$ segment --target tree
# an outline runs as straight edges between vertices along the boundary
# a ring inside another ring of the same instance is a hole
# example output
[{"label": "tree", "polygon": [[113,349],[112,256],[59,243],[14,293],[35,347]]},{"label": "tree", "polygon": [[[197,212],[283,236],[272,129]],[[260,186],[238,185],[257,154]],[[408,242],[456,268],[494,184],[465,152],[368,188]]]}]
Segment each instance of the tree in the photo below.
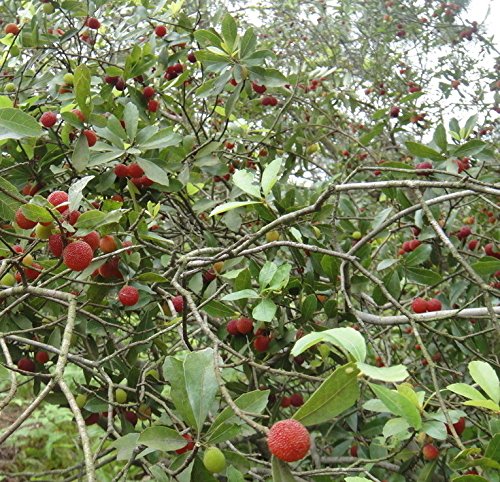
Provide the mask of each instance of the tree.
[{"label": "tree", "polygon": [[[1,410],[22,406],[0,435],[0,444],[15,438],[42,407],[51,407],[70,422],[79,436],[77,460],[54,467],[38,459],[38,475],[90,480],[316,480],[451,480],[474,482],[497,480],[500,388],[497,373],[500,254],[497,225],[498,163],[494,115],[498,112],[498,66],[475,62],[478,51],[491,59],[498,51],[477,22],[466,19],[466,2],[347,0],[335,2],[273,2],[247,7],[237,3],[210,4],[98,1],[94,2],[2,3],[4,32],[1,63],[0,138],[3,148],[0,163],[0,349]],[[33,479],[26,467],[19,477]]]}]

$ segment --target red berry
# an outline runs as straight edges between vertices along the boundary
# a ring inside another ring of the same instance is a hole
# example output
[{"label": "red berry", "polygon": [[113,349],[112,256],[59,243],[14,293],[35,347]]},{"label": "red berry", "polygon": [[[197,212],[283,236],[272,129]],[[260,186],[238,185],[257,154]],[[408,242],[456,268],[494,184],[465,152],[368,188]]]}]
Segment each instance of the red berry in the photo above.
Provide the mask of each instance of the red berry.
[{"label": "red berry", "polygon": [[49,236],[48,241],[48,246],[51,253],[56,257],[61,257],[64,247],[63,243],[62,236],[61,234],[53,234]]},{"label": "red berry", "polygon": [[49,128],[53,127],[56,124],[57,120],[57,114],[53,112],[44,112],[40,118],[40,122],[44,127]]},{"label": "red berry", "polygon": [[256,351],[260,352],[264,352],[268,350],[271,341],[270,337],[263,335],[259,335],[255,337],[253,341],[253,345]]},{"label": "red berry", "polygon": [[308,453],[310,446],[310,436],[308,430],[298,421],[291,419],[276,422],[271,428],[268,435],[268,446],[271,453],[278,458],[287,462],[293,462],[303,459]]},{"label": "red berry", "polygon": [[155,95],[155,91],[153,87],[148,86],[143,89],[143,96],[147,99],[149,99]]},{"label": "red berry", "polygon": [[241,318],[236,320],[236,327],[238,332],[244,335],[251,333],[253,330],[253,322],[251,319],[247,318]]},{"label": "red berry", "polygon": [[422,298],[417,298],[412,301],[412,306],[411,304],[414,313],[424,313],[429,310],[428,309],[428,303]]},{"label": "red berry", "polygon": [[149,100],[147,104],[147,107],[148,111],[155,113],[158,109],[160,104],[158,101],[154,100]]},{"label": "red berry", "polygon": [[256,93],[263,94],[267,89],[267,87],[263,85],[258,85],[257,83],[253,82],[252,83],[252,88]]},{"label": "red berry", "polygon": [[175,451],[179,455],[187,452],[193,450],[195,444],[191,435],[189,434],[184,434],[181,436],[189,442],[183,447],[182,448]]},{"label": "red berry", "polygon": [[25,217],[20,207],[16,212],[15,215],[15,220],[18,225],[21,229],[31,229],[35,227],[37,223],[32,221]]},{"label": "red berry", "polygon": [[132,306],[136,304],[139,300],[139,291],[135,287],[129,286],[125,286],[118,292],[118,298],[122,305],[127,306]]},{"label": "red berry", "polygon": [[442,309],[442,305],[439,299],[435,298],[432,299],[428,301],[427,302],[427,311],[430,312],[434,312],[439,311]]},{"label": "red berry", "polygon": [[484,251],[487,256],[491,256],[500,259],[500,253],[495,251],[495,247],[493,243],[489,243],[484,246]]},{"label": "red berry", "polygon": [[428,172],[417,172],[419,171],[425,171],[431,169],[433,169],[433,165],[429,162],[424,162],[417,164],[415,168],[416,170],[418,175],[424,176],[428,176],[432,173]]},{"label": "red berry", "polygon": [[27,372],[32,372],[32,373],[36,371],[36,367],[34,361],[29,358],[25,357],[20,359],[17,363],[17,365],[18,369]]},{"label": "red berry", "polygon": [[291,401],[290,397],[283,397],[280,403],[280,405],[282,408],[286,408],[290,406],[291,405]]},{"label": "red berry", "polygon": [[[66,192],[60,191],[54,191],[47,197],[47,201],[54,206],[60,206],[60,205],[68,202],[68,195]],[[57,208],[57,210],[61,213],[62,213],[68,209],[68,205],[66,204],[62,206]]]},{"label": "red berry", "polygon": [[100,22],[97,18],[93,17],[88,17],[85,24],[88,28],[95,30],[98,30],[100,27]]},{"label": "red berry", "polygon": [[114,85],[116,84],[119,78],[118,76],[110,76],[108,75],[104,77],[104,80],[107,84]]},{"label": "red berry", "polygon": [[82,271],[88,267],[91,263],[93,258],[93,251],[91,247],[86,242],[82,241],[75,241],[66,246],[63,251],[63,261],[66,266],[70,269],[74,271]]},{"label": "red berry", "polygon": [[10,23],[6,25],[4,30],[6,34],[11,34],[16,35],[18,34],[20,30],[17,24],[11,23]]},{"label": "red berry", "polygon": [[117,90],[120,91],[124,91],[126,87],[126,85],[125,80],[121,77],[119,77],[115,83],[114,85]]},{"label": "red berry", "polygon": [[298,393],[297,393],[290,395],[290,404],[294,407],[299,407],[303,405],[304,404],[304,400],[302,395]]},{"label": "red berry", "polygon": [[385,366],[385,362],[384,364],[382,357],[378,356],[375,359],[375,365],[378,367],[383,367]]},{"label": "red berry", "polygon": [[460,240],[464,240],[465,239],[472,233],[471,228],[467,226],[463,226],[459,231],[457,234],[457,236]]},{"label": "red berry", "polygon": [[409,241],[405,241],[402,245],[402,249],[406,252],[411,252],[412,250],[411,246],[411,242]]},{"label": "red berry", "polygon": [[85,117],[81,110],[77,109],[73,109],[71,112],[81,121],[79,122],[83,122],[85,121]]},{"label": "red berry", "polygon": [[188,61],[192,63],[196,63],[196,60],[197,62],[196,56],[194,52],[190,52],[187,57]]},{"label": "red berry", "polygon": [[123,276],[119,269],[119,258],[115,257],[110,260],[102,265],[99,269],[99,274],[104,278],[122,278]]},{"label": "red berry", "polygon": [[468,245],[468,249],[471,250],[471,251],[476,249],[479,243],[479,241],[475,239],[470,241],[469,241]]},{"label": "red berry", "polygon": [[134,426],[137,424],[138,418],[137,414],[135,412],[129,411],[125,411],[123,414],[125,419],[131,424]]},{"label": "red berry", "polygon": [[89,148],[95,145],[97,141],[97,136],[95,132],[87,129],[83,131],[83,133],[87,140]]},{"label": "red berry", "polygon": [[177,295],[179,296],[176,296],[171,299],[172,303],[173,306],[176,312],[179,313],[183,311],[184,307],[184,300],[182,296],[181,295]]},{"label": "red berry", "polygon": [[142,168],[137,163],[133,163],[128,166],[129,176],[133,177],[134,178],[139,178],[144,175],[144,172]]},{"label": "red berry", "polygon": [[428,444],[423,447],[422,452],[423,456],[425,460],[430,461],[434,460],[439,457],[439,451],[437,447],[436,447],[432,444]]},{"label": "red berry", "polygon": [[39,363],[43,365],[49,361],[49,356],[48,352],[44,351],[38,351],[35,356],[35,360]]},{"label": "red berry", "polygon": [[395,118],[397,118],[399,116],[400,112],[400,108],[396,106],[392,106],[390,110],[390,117]]},{"label": "red berry", "polygon": [[91,248],[94,252],[100,245],[100,237],[98,232],[96,231],[92,231],[83,237],[82,240],[86,242]]},{"label": "red berry", "polygon": [[104,235],[100,240],[99,245],[101,250],[105,253],[110,253],[116,250],[117,248],[117,244],[115,238],[111,235]]},{"label": "red berry", "polygon": [[166,27],[162,25],[159,25],[155,27],[154,31],[157,37],[163,37],[167,34],[167,30]]},{"label": "red berry", "polygon": [[215,279],[216,279],[216,274],[214,270],[213,269],[209,269],[209,270],[203,272],[202,276],[203,280],[205,283],[209,283]]},{"label": "red berry", "polygon": [[99,421],[100,415],[99,413],[93,413],[90,415],[85,419],[84,420],[86,426],[95,424]]},{"label": "red berry", "polygon": [[129,175],[129,168],[125,164],[119,163],[114,168],[114,172],[117,177],[121,178],[128,177]]},{"label": "red berry", "polygon": [[417,247],[421,245],[421,244],[420,240],[415,239],[409,242],[409,246],[411,250],[412,251],[416,249]]},{"label": "red berry", "polygon": [[[458,436],[460,436],[463,432],[464,431],[466,426],[466,422],[464,418],[460,416],[460,419],[455,423],[453,425]],[[450,436],[451,435],[451,431],[448,425],[446,426],[447,432]]]},{"label": "red berry", "polygon": [[357,457],[358,455],[358,446],[356,445],[352,445],[349,451],[351,456],[353,457]]},{"label": "red berry", "polygon": [[241,335],[240,334],[240,333],[237,326],[237,321],[239,320],[233,319],[228,322],[226,326],[226,329],[230,335],[235,336]]},{"label": "red berry", "polygon": [[71,211],[67,210],[63,213],[64,218],[66,219],[69,224],[73,226],[77,221],[81,214],[79,211],[75,210],[70,212]]}]

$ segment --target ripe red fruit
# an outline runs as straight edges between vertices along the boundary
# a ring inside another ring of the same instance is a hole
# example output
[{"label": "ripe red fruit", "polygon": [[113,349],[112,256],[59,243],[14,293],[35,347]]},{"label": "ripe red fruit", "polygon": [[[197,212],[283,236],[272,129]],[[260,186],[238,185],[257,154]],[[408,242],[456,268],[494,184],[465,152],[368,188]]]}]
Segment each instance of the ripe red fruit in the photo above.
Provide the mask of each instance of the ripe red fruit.
[{"label": "ripe red fruit", "polygon": [[29,358],[25,357],[20,359],[17,363],[17,365],[18,369],[27,372],[32,372],[32,373],[36,371],[36,367],[34,361]]},{"label": "ripe red fruit", "polygon": [[49,128],[53,127],[56,124],[57,120],[57,114],[53,112],[44,112],[40,118],[40,122],[44,127]]},{"label": "ripe red fruit", "polygon": [[95,145],[97,141],[97,136],[95,132],[87,129],[83,131],[83,135],[87,138],[88,146],[91,147]]},{"label": "ripe red fruit", "polygon": [[88,17],[85,24],[88,28],[95,30],[98,30],[100,27],[100,22],[97,18],[93,17]]},{"label": "ripe red fruit", "polygon": [[263,94],[267,89],[267,87],[263,85],[258,85],[257,83],[253,82],[252,83],[252,88],[256,93]]},{"label": "ripe red fruit", "polygon": [[229,334],[235,336],[239,335],[240,333],[237,326],[237,321],[239,320],[234,319],[232,320],[231,320],[227,323],[226,328]]},{"label": "ripe red fruit", "polygon": [[417,172],[417,175],[426,176],[428,176],[432,173],[426,172],[420,172],[418,171],[423,171],[431,169],[433,169],[433,167],[432,163],[428,162],[423,162],[416,165],[415,168]]},{"label": "ripe red fruit", "polygon": [[379,356],[378,355],[375,359],[375,365],[378,367],[384,367],[385,365],[382,358]]},{"label": "ripe red fruit", "polygon": [[442,305],[439,299],[435,298],[432,299],[428,301],[427,302],[427,311],[430,312],[434,312],[439,311],[442,309]]},{"label": "ripe red fruit", "polygon": [[463,240],[467,238],[472,232],[470,227],[468,226],[463,226],[459,231],[457,234],[457,237],[461,240]]},{"label": "ripe red fruit", "polygon": [[358,446],[356,445],[352,445],[349,451],[351,456],[353,457],[357,457],[358,455]]},{"label": "ripe red fruit", "polygon": [[[54,206],[60,206],[60,205],[68,202],[68,195],[66,192],[60,191],[54,191],[47,197],[47,201]],[[67,204],[65,205],[57,208],[57,211],[61,212],[62,213],[68,209],[68,205]]]},{"label": "ripe red fruit", "polygon": [[251,333],[253,330],[253,322],[251,319],[247,318],[241,318],[236,320],[236,325],[238,332],[244,335]]},{"label": "ripe red fruit", "polygon": [[259,352],[264,352],[268,350],[269,346],[271,340],[270,337],[263,335],[259,335],[254,338],[253,343],[254,349]]},{"label": "ripe red fruit", "polygon": [[434,460],[439,457],[439,451],[437,447],[436,447],[432,444],[428,444],[423,447],[422,452],[423,456],[425,460],[430,461]]},{"label": "ripe red fruit", "polygon": [[300,460],[306,456],[310,447],[310,436],[308,430],[298,421],[292,419],[288,419],[277,422],[273,425],[269,432],[267,441],[270,452],[276,457],[286,462],[292,462]]},{"label": "ripe red fruit", "polygon": [[162,25],[159,25],[155,27],[154,31],[157,37],[163,37],[167,34],[167,30],[166,27]]},{"label": "ripe red fruit", "polygon": [[82,240],[86,242],[92,249],[94,252],[100,245],[100,237],[98,232],[96,231],[92,231],[83,237]]},{"label": "ripe red fruit", "polygon": [[149,100],[147,104],[147,107],[148,111],[155,113],[158,109],[160,104],[159,103],[158,101],[154,100]]},{"label": "ripe red fruit", "polygon": [[475,250],[479,243],[479,241],[474,239],[474,240],[469,241],[468,245],[468,249],[472,251],[473,250]]},{"label": "ripe red fruit", "polygon": [[134,426],[137,424],[138,418],[137,414],[135,412],[129,411],[125,411],[123,414],[125,419]]},{"label": "ripe red fruit", "polygon": [[85,117],[82,111],[78,109],[74,109],[70,111],[83,123],[85,121]]},{"label": "ripe red fruit", "polygon": [[196,56],[194,52],[190,52],[187,57],[188,61],[192,63],[196,63],[196,60],[197,62]]},{"label": "ripe red fruit", "polygon": [[85,419],[84,420],[86,426],[95,424],[99,421],[100,415],[99,413],[93,413],[90,415]]},{"label": "ripe red fruit", "polygon": [[400,108],[396,106],[392,106],[390,110],[390,117],[395,118],[397,118],[399,116],[400,112]]},{"label": "ripe red fruit", "polygon": [[217,277],[215,272],[213,269],[209,269],[209,270],[203,272],[202,276],[203,280],[205,283],[209,283],[215,279]]},{"label": "ripe red fruit", "polygon": [[278,104],[278,100],[275,97],[271,96],[267,96],[262,98],[261,103],[264,106],[275,106]]},{"label": "ripe red fruit", "polygon": [[181,436],[189,442],[183,447],[182,448],[175,451],[179,455],[187,452],[193,450],[195,444],[191,435],[189,434],[184,434]]},{"label": "ripe red fruit", "polygon": [[99,245],[101,250],[105,253],[110,253],[116,250],[117,248],[117,244],[115,238],[111,235],[104,235],[100,240],[100,241]]},{"label": "ripe red fruit", "polygon": [[107,84],[114,85],[116,84],[119,78],[118,76],[110,76],[108,75],[104,77],[104,80]]},{"label": "ripe red fruit", "polygon": [[290,395],[290,404],[294,407],[299,407],[303,405],[304,404],[304,400],[302,395],[298,393],[297,393]]},{"label": "ripe red fruit", "polygon": [[[458,436],[460,436],[463,432],[464,431],[466,426],[466,422],[464,418],[460,416],[460,419],[455,423],[453,425]],[[451,435],[451,431],[448,425],[446,425],[447,432],[450,436]]]},{"label": "ripe red fruit", "polygon": [[155,89],[150,86],[146,86],[143,90],[143,96],[147,99],[149,99],[155,95]]},{"label": "ripe red fruit", "polygon": [[39,363],[43,365],[49,361],[49,356],[48,352],[44,351],[38,351],[35,356],[35,360]]},{"label": "ripe red fruit", "polygon": [[10,23],[6,25],[4,30],[6,34],[11,34],[16,35],[18,34],[20,30],[17,24],[11,23]]},{"label": "ripe red fruit", "polygon": [[281,400],[280,405],[282,408],[286,408],[290,406],[291,405],[291,401],[290,397],[283,397]]},{"label": "ripe red fruit", "polygon": [[129,176],[133,177],[134,178],[139,178],[144,175],[144,172],[142,168],[137,163],[133,163],[128,166]]},{"label": "ripe red fruit", "polygon": [[402,245],[402,249],[406,252],[411,252],[412,250],[411,246],[411,242],[409,241],[405,241]]},{"label": "ripe red fruit", "polygon": [[184,300],[182,296],[181,295],[177,295],[179,296],[176,296],[171,299],[172,303],[173,306],[176,312],[179,313],[183,311],[184,307]]},{"label": "ripe red fruit", "polygon": [[88,267],[91,263],[93,258],[93,251],[91,247],[86,242],[82,241],[75,241],[66,246],[63,251],[63,261],[66,266],[70,269],[74,271],[82,271]]},{"label": "ripe red fruit", "polygon": [[119,163],[114,168],[114,172],[117,177],[121,178],[128,177],[129,175],[129,168],[125,164]]},{"label": "ripe red fruit", "polygon": [[15,216],[15,220],[18,225],[21,229],[31,229],[35,227],[37,223],[30,220],[26,218],[22,212],[21,208],[20,208],[16,211]]},{"label": "ripe red fruit", "polygon": [[118,292],[118,298],[122,305],[127,306],[132,306],[136,304],[139,300],[139,291],[135,287],[129,286],[125,286]]},{"label": "ripe red fruit", "polygon": [[75,210],[70,212],[71,211],[67,210],[63,213],[64,218],[66,219],[69,224],[73,226],[77,221],[81,214],[79,211]]},{"label": "ripe red fruit", "polygon": [[491,256],[500,259],[500,252],[496,252],[495,249],[495,247],[493,243],[489,243],[484,246],[484,251],[487,256]]},{"label": "ripe red fruit", "polygon": [[421,245],[421,241],[416,239],[409,241],[409,246],[411,250],[412,251],[416,249],[417,247]]},{"label": "ripe red fruit", "polygon": [[48,246],[51,253],[56,257],[61,257],[64,247],[62,238],[61,234],[53,234],[49,236],[48,241]]},{"label": "ripe red fruit", "polygon": [[428,302],[422,298],[417,298],[412,301],[412,309],[414,313],[425,313],[428,309]]},{"label": "ripe red fruit", "polygon": [[110,278],[122,278],[123,276],[120,271],[118,265],[119,267],[119,258],[115,257],[110,260],[102,265],[99,269],[99,273],[102,277],[107,279]]}]

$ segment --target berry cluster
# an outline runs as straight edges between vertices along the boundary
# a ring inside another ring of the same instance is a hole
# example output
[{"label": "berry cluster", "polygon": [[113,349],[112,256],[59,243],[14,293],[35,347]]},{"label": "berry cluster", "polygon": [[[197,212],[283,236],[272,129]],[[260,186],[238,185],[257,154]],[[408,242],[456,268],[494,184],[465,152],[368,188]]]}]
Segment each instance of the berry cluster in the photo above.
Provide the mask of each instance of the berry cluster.
[{"label": "berry cluster", "polygon": [[427,301],[422,298],[418,297],[413,300],[411,305],[413,312],[419,314],[427,312],[436,312],[442,310],[442,305],[440,300],[436,298]]},{"label": "berry cluster", "polygon": [[115,165],[114,170],[115,175],[119,178],[123,178],[128,177],[135,186],[139,188],[145,188],[151,186],[153,183],[153,181],[145,175],[144,170],[138,165],[140,164],[134,162],[128,165],[121,163]]}]

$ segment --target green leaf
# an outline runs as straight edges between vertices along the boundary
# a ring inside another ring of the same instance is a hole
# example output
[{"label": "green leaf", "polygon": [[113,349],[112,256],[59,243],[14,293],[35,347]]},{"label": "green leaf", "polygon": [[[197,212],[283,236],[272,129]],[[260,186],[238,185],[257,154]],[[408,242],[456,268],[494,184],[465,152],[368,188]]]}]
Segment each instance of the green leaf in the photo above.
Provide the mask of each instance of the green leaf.
[{"label": "green leaf", "polygon": [[273,456],[272,459],[272,482],[296,482],[296,479],[292,473],[291,470],[287,464],[279,459]]},{"label": "green leaf", "polygon": [[201,44],[205,46],[206,45],[212,45],[220,47],[221,45],[221,40],[219,36],[215,33],[209,30],[199,29],[194,32],[194,36],[197,41]]},{"label": "green leaf", "polygon": [[17,188],[4,178],[0,176],[0,219],[11,221],[15,220],[15,213],[22,204],[21,200],[23,199],[19,192]]},{"label": "green leaf", "polygon": [[169,281],[163,276],[157,273],[151,272],[147,272],[141,274],[136,277],[137,281],[145,282],[150,283],[164,283]]},{"label": "green leaf", "polygon": [[2,108],[0,111],[0,140],[11,139],[20,139],[28,137],[38,137],[42,135],[43,131],[39,123],[31,116],[18,109],[12,108]]},{"label": "green leaf", "polygon": [[164,186],[169,186],[170,182],[167,172],[162,168],[154,163],[146,159],[138,158],[137,162],[142,169],[143,169],[146,176],[153,181]]},{"label": "green leaf", "polygon": [[442,280],[442,276],[438,273],[427,269],[421,268],[416,268],[412,267],[406,269],[407,279],[418,284],[429,285],[439,284]]},{"label": "green leaf", "polygon": [[107,215],[107,213],[101,211],[95,210],[90,210],[82,213],[75,224],[75,228],[91,229],[96,227],[102,224]]},{"label": "green leaf", "polygon": [[347,477],[345,478],[345,482],[372,482],[371,480],[364,477],[352,476],[354,477]]},{"label": "green leaf", "polygon": [[335,328],[321,332],[312,332],[299,339],[295,344],[291,352],[292,356],[297,356],[302,353],[310,347],[321,342],[329,342],[352,356],[355,361],[363,362],[366,357],[366,344],[362,335],[356,330],[349,327],[343,328]]},{"label": "green leaf", "polygon": [[85,170],[89,163],[90,157],[90,152],[87,139],[85,135],[80,135],[78,139],[75,144],[74,151],[72,157],[72,164],[77,172],[81,172]]},{"label": "green leaf", "polygon": [[368,132],[363,135],[359,138],[359,143],[363,145],[364,146],[368,145],[372,140],[383,132],[384,127],[384,123],[378,123],[377,125]]},{"label": "green leaf", "polygon": [[233,17],[229,14],[225,14],[222,20],[221,25],[221,33],[224,40],[231,54],[234,47],[237,36],[237,25]]},{"label": "green leaf", "polygon": [[349,363],[338,368],[331,374],[299,409],[292,417],[307,426],[312,425],[319,424],[332,419],[351,407],[357,400],[359,396],[359,388],[357,378],[359,371],[354,363]]},{"label": "green leaf", "polygon": [[26,204],[21,207],[22,212],[26,218],[32,221],[37,222],[49,222],[53,221],[53,219],[47,208],[33,204]]},{"label": "green leaf", "polygon": [[162,426],[152,426],[143,431],[139,436],[138,443],[153,449],[163,451],[168,451],[180,449],[186,445],[186,440],[175,430]]},{"label": "green leaf", "polygon": [[279,291],[285,287],[288,283],[292,266],[287,263],[280,265],[279,267],[272,277],[270,281],[267,289],[273,291]]},{"label": "green leaf", "polygon": [[303,320],[306,321],[312,318],[313,315],[317,308],[317,298],[315,294],[311,294],[306,297],[302,303],[301,310],[301,315]]},{"label": "green leaf", "polygon": [[197,431],[201,432],[204,422],[215,399],[218,389],[218,385],[215,373],[214,356],[213,349],[209,348],[203,350],[189,353],[184,362],[184,371],[185,381],[188,397],[195,418]]},{"label": "green leaf", "polygon": [[464,397],[474,400],[486,400],[486,398],[475,388],[463,383],[457,383],[446,386],[446,389]]},{"label": "green leaf", "polygon": [[154,134],[150,137],[137,146],[139,149],[144,150],[161,149],[177,145],[182,142],[182,136],[179,134],[173,131],[173,129],[169,127],[161,130]]},{"label": "green leaf", "polygon": [[428,435],[433,438],[437,440],[446,440],[447,434],[446,426],[443,422],[432,420],[434,421],[425,421],[422,425],[421,430]]},{"label": "green leaf", "polygon": [[205,312],[210,316],[218,318],[221,317],[231,317],[235,315],[235,311],[217,300],[213,300],[203,306],[202,309]]},{"label": "green leaf", "polygon": [[90,176],[86,176],[73,183],[70,187],[68,191],[69,201],[69,211],[77,210],[79,207],[83,198],[83,190],[86,186],[95,176],[91,175]]},{"label": "green leaf", "polygon": [[170,393],[170,397],[175,407],[182,417],[182,418],[190,427],[197,428],[194,412],[189,401],[186,385],[183,362],[172,357],[167,357],[163,365],[163,373],[165,378],[169,383],[171,387]]},{"label": "green leaf", "polygon": [[269,299],[264,299],[252,310],[252,315],[255,320],[261,321],[268,322],[272,321],[274,317],[277,310],[277,307],[273,301]]},{"label": "green leaf", "polygon": [[279,178],[279,172],[280,172],[283,160],[280,158],[278,158],[273,161],[267,165],[262,175],[261,184],[262,190],[265,197],[269,194]]},{"label": "green leaf", "polygon": [[139,433],[130,433],[111,442],[110,446],[117,449],[116,460],[119,461],[129,460],[132,456],[133,452],[138,444],[138,440],[140,435]]},{"label": "green leaf", "polygon": [[473,139],[452,151],[452,155],[456,157],[474,156],[474,155],[479,153],[488,145],[482,141],[477,139]]},{"label": "green leaf", "polygon": [[430,244],[423,244],[419,246],[413,251],[409,253],[404,259],[406,266],[412,267],[417,266],[421,264],[429,259],[433,249]]},{"label": "green leaf", "polygon": [[126,103],[123,113],[123,118],[125,125],[125,129],[128,135],[130,142],[133,142],[137,133],[137,129],[139,116],[139,113],[137,108],[133,102]]},{"label": "green leaf", "polygon": [[395,435],[404,435],[409,434],[408,429],[410,426],[404,418],[398,417],[388,420],[385,425],[382,432],[384,437],[388,438]]},{"label": "green leaf", "polygon": [[500,463],[500,433],[496,433],[487,445],[485,453],[485,457],[489,458],[495,461]]},{"label": "green leaf", "polygon": [[260,202],[258,201],[244,201],[240,202],[230,202],[220,205],[212,210],[209,216],[213,216],[219,214],[225,213],[225,212],[245,206],[256,204],[260,204]]},{"label": "green leaf", "polygon": [[451,482],[492,482],[487,479],[481,476],[477,475],[464,475],[462,476],[454,477]]},{"label": "green leaf", "polygon": [[468,368],[472,378],[497,405],[500,401],[500,384],[498,376],[493,368],[487,363],[483,361],[473,361],[469,363]]},{"label": "green leaf", "polygon": [[380,367],[372,366],[358,361],[357,365],[360,371],[365,375],[373,379],[388,382],[400,382],[404,380],[409,377],[409,374],[406,367],[403,365],[397,365],[389,367]]},{"label": "green leaf", "polygon": [[245,289],[229,294],[228,294],[221,298],[221,301],[232,301],[244,299],[259,298],[260,296],[257,292],[251,289]]},{"label": "green leaf", "polygon": [[253,30],[253,28],[248,28],[245,32],[240,42],[240,58],[243,59],[254,51],[257,43],[257,40]]},{"label": "green leaf", "polygon": [[421,427],[422,423],[419,409],[407,398],[396,391],[387,388],[383,386],[369,383],[370,387],[378,398],[382,401],[387,408],[389,412],[397,416],[403,417],[410,425],[418,431]]},{"label": "green leaf", "polygon": [[[249,413],[259,414],[263,412],[267,405],[270,391],[268,390],[255,390],[244,394],[237,398],[235,401],[236,406],[243,411]],[[217,427],[224,423],[245,424],[245,423],[242,419],[235,415],[233,409],[230,407],[226,407],[217,417],[210,428],[209,432],[213,432]]]},{"label": "green leaf", "polygon": [[392,208],[390,207],[379,212],[374,218],[372,222],[372,229],[375,230],[379,228],[386,220],[392,212]]},{"label": "green leaf", "polygon": [[252,74],[251,78],[261,85],[265,85],[268,87],[280,87],[286,84],[287,80],[285,76],[279,71],[275,69],[271,68],[266,68],[258,66],[253,66],[249,68]]},{"label": "green leaf", "polygon": [[439,124],[436,129],[433,136],[434,143],[443,151],[446,151],[447,147],[447,142],[446,131],[443,125],[444,124]]},{"label": "green leaf", "polygon": [[268,285],[278,269],[278,266],[274,263],[270,261],[266,261],[266,262],[261,269],[259,273],[259,285],[262,290]]},{"label": "green leaf", "polygon": [[441,161],[446,160],[440,153],[429,147],[419,143],[409,141],[405,143],[407,148],[410,153],[414,155],[425,159],[429,159],[437,161]]},{"label": "green leaf", "polygon": [[249,170],[237,170],[233,175],[232,179],[234,184],[240,189],[244,192],[252,196],[257,198],[261,198],[260,188],[258,183],[254,172]]},{"label": "green leaf", "polygon": [[467,120],[464,127],[461,131],[460,133],[462,138],[467,138],[472,132],[477,122],[478,116],[477,114],[474,114]]},{"label": "green leaf", "polygon": [[75,69],[74,76],[74,85],[75,97],[78,105],[85,117],[88,118],[92,110],[90,100],[90,90],[91,76],[90,69],[86,65],[82,63]]},{"label": "green leaf", "polygon": [[471,264],[471,266],[476,272],[482,276],[488,276],[494,273],[500,269],[500,260],[493,257],[485,256],[475,263]]},{"label": "green leaf", "polygon": [[491,400],[469,400],[462,403],[465,404],[463,405],[470,406],[479,407],[491,410],[496,413],[500,411],[500,405],[496,403]]}]

